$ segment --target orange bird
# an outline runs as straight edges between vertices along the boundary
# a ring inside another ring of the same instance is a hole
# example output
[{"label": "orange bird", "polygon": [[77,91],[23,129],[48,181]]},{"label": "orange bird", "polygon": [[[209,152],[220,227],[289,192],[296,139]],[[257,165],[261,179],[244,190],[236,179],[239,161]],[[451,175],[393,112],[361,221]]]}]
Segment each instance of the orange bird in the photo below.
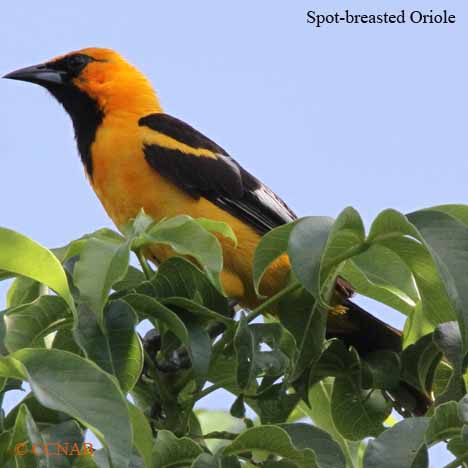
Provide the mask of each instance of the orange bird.
[{"label": "orange bird", "polygon": [[[262,235],[272,229],[296,219],[294,212],[271,190],[234,160],[223,148],[183,121],[164,113],[152,85],[142,73],[112,50],[100,48],[88,48],[58,57],[42,64],[24,68],[8,74],[5,78],[31,82],[43,86],[61,103],[72,119],[79,153],[89,180],[105,209],[118,228],[137,215],[142,208],[156,220],[183,214],[226,222],[232,228],[238,239],[238,246],[234,247],[231,241],[220,237],[224,258],[224,267],[221,278],[225,293],[247,307],[253,307],[260,302],[254,291],[252,279],[252,260],[255,249]],[[347,301],[348,313],[343,317],[332,317],[334,332],[329,331],[329,336],[341,336],[360,351],[366,352],[381,348],[401,350],[401,338],[398,332],[369,314],[351,302]],[[262,280],[262,292],[269,297],[284,287],[291,266],[286,255],[274,262]],[[173,254],[167,247],[155,246],[150,249],[151,257],[157,264]]]}]

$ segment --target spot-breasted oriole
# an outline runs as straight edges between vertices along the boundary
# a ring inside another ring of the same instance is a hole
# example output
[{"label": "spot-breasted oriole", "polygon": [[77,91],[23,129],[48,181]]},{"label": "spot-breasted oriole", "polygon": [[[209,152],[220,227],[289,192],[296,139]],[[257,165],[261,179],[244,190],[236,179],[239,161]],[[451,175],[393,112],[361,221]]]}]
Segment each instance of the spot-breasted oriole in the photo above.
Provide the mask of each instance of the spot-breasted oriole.
[{"label": "spot-breasted oriole", "polygon": [[[223,286],[228,296],[249,307],[257,305],[261,301],[255,293],[252,282],[252,260],[255,249],[262,235],[275,227],[294,220],[296,215],[277,195],[230,157],[224,149],[189,125],[163,112],[155,92],[146,77],[114,51],[101,48],[88,48],[55,58],[45,63],[21,69],[8,74],[5,78],[27,81],[43,86],[62,104],[72,119],[79,153],[89,180],[106,211],[118,227],[124,225],[142,209],[156,220],[183,214],[223,221],[230,225],[239,240],[236,248],[230,240],[220,237],[224,258],[224,267],[221,277]],[[339,336],[363,353],[382,349],[401,350],[401,334],[346,299],[347,313],[341,317],[334,317],[329,320],[328,336]],[[262,281],[262,291],[267,297],[284,288],[290,268],[288,256],[284,255],[272,264]],[[155,245],[149,252],[153,260],[160,262],[172,255],[171,249]],[[424,413],[428,403],[426,398],[413,389],[409,393],[416,397],[412,410],[417,414]]]}]

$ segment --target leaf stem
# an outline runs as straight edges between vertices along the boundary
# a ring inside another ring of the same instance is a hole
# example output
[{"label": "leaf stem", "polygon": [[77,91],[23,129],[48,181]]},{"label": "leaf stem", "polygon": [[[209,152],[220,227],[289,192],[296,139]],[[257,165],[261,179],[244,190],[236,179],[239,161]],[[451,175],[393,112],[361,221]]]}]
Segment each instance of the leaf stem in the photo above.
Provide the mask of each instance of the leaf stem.
[{"label": "leaf stem", "polygon": [[220,339],[213,347],[213,352],[212,354],[214,359],[219,353],[222,353],[223,349],[224,351],[225,346],[231,342],[235,334],[231,333],[231,329],[227,329]]},{"label": "leaf stem", "polygon": [[[335,441],[339,444],[345,457],[346,464],[346,468],[357,468],[357,464],[350,448],[349,443],[337,430],[334,425],[331,415],[330,409],[331,399],[331,392],[328,391],[323,381],[317,383],[317,387],[320,392],[323,399],[327,402],[325,406],[322,410],[326,413],[328,413],[326,417],[314,421],[314,424],[320,428],[330,433]],[[300,401],[299,407],[303,414],[311,420],[314,420],[314,416],[310,411],[304,401]]]},{"label": "leaf stem", "polygon": [[293,283],[280,291],[268,299],[259,306],[252,311],[247,315],[246,320],[249,323],[261,315],[271,306],[277,302],[286,295],[300,288],[301,287],[300,283],[295,282],[297,283]]},{"label": "leaf stem", "polygon": [[[292,283],[292,284],[283,289],[276,294],[272,296],[264,302],[259,306],[253,310],[246,316],[246,320],[248,323],[252,321],[262,314],[271,306],[288,294],[300,288],[301,287],[300,283]],[[227,329],[218,342],[214,345],[213,350],[213,356],[217,356],[217,354],[223,351],[226,345],[228,345],[232,340],[235,334],[230,333],[231,329]]]},{"label": "leaf stem", "polygon": [[147,280],[150,280],[154,273],[150,266],[149,265],[143,253],[142,249],[138,249],[135,253],[141,266]]},{"label": "leaf stem", "polygon": [[338,265],[347,260],[359,254],[363,253],[371,247],[371,243],[364,241],[354,246],[340,255],[334,258],[332,258],[326,263],[332,265]]},{"label": "leaf stem", "polygon": [[445,466],[444,468],[455,468],[462,467],[464,462],[467,461],[467,457],[464,456],[460,458],[457,458]]},{"label": "leaf stem", "polygon": [[205,397],[215,391],[221,388],[223,388],[224,385],[229,382],[229,379],[225,379],[220,381],[209,386],[203,390],[202,390],[196,394],[195,401],[197,401]]},{"label": "leaf stem", "polygon": [[229,432],[225,431],[214,431],[203,436],[204,439],[216,439],[233,440],[237,438],[239,434]]}]

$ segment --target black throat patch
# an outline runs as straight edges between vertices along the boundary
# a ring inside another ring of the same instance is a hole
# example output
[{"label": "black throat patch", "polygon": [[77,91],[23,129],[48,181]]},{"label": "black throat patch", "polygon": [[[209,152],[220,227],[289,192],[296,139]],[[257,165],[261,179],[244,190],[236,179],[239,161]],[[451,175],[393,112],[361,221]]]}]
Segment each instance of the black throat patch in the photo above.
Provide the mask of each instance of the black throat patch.
[{"label": "black throat patch", "polygon": [[73,123],[78,149],[81,159],[90,178],[92,178],[93,172],[93,163],[91,151],[91,146],[95,139],[97,130],[104,118],[104,113],[99,107],[96,101],[91,98],[85,93],[71,83],[65,86],[47,86],[48,90],[63,106],[70,116]]}]

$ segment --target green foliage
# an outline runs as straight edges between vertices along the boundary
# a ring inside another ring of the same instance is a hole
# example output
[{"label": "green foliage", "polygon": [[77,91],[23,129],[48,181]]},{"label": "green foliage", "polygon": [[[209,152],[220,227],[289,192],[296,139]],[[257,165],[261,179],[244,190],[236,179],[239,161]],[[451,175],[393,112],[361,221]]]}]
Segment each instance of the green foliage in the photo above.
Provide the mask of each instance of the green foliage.
[{"label": "green foliage", "polygon": [[[13,278],[0,319],[0,400],[25,381],[32,389],[16,407],[0,418],[0,465],[6,467],[95,468],[99,467],[190,468],[428,468],[430,446],[444,443],[457,459],[451,466],[468,466],[468,374],[468,206],[450,204],[405,215],[389,209],[379,214],[367,235],[358,212],[348,207],[335,219],[308,216],[265,234],[255,253],[252,283],[259,296],[266,271],[279,256],[289,254],[292,274],[286,287],[254,310],[243,310],[236,318],[230,300],[224,296],[220,281],[223,262],[220,240],[238,245],[233,230],[223,223],[184,216],[155,222],[143,213],[117,233],[104,228],[52,251],[9,229],[0,229],[0,280]],[[363,352],[326,333],[329,310],[341,302],[334,289],[338,275],[350,282],[357,291],[406,315],[402,352],[392,349]],[[83,444],[86,429],[92,431],[104,447],[87,456],[31,452],[32,447],[70,443]],[[221,388],[233,394],[230,414],[217,411],[200,411],[205,396]],[[170,247],[176,255],[153,269],[144,257],[154,243]],[[434,400],[424,418],[412,415],[414,392]],[[155,328],[143,341],[136,328],[145,319]],[[276,315],[261,322],[254,320],[268,311]],[[398,423],[391,414],[394,409],[403,416]],[[141,269],[129,263],[138,259]]]}]

